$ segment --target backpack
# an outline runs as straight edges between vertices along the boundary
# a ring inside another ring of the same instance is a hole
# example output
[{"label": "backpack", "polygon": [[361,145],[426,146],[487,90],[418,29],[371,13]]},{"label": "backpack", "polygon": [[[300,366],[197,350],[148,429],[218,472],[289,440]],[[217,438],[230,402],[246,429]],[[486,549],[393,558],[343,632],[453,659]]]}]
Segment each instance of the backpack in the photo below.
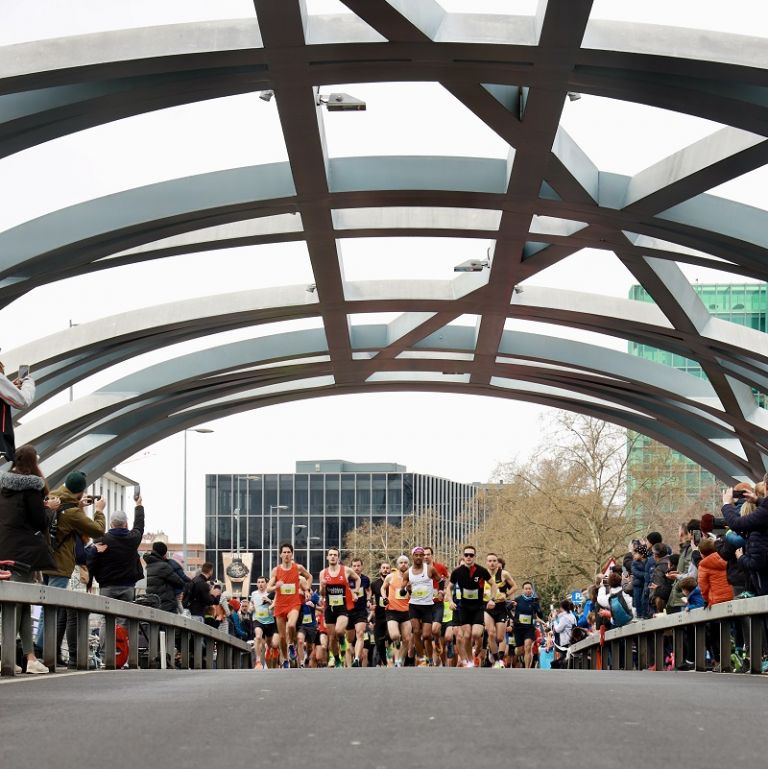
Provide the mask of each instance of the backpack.
[{"label": "backpack", "polygon": [[182,608],[186,609],[190,609],[192,602],[194,584],[194,580],[185,583],[183,587],[181,601]]},{"label": "backpack", "polygon": [[71,535],[74,540],[75,564],[79,566],[84,566],[87,562],[87,556],[85,546],[78,532],[72,529],[66,537],[57,542],[59,517],[62,512],[79,506],[75,503],[64,503],[55,511],[46,510],[46,515],[48,526],[49,537],[54,553],[59,549]]},{"label": "backpack", "polygon": [[633,619],[633,615],[627,604],[622,590],[610,596],[609,603],[612,623],[614,627],[620,627],[626,625]]}]

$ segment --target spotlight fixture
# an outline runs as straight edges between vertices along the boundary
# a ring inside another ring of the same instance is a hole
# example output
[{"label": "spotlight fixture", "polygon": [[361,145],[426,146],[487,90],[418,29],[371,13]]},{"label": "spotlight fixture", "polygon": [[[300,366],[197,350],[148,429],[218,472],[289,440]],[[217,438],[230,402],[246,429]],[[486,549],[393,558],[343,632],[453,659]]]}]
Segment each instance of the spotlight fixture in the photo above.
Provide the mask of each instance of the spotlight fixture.
[{"label": "spotlight fixture", "polygon": [[485,268],[489,268],[490,264],[488,260],[468,260],[461,263],[453,268],[454,272],[481,272]]},{"label": "spotlight fixture", "polygon": [[517,285],[513,286],[513,292],[514,294],[518,294],[523,293],[524,289],[520,286]]},{"label": "spotlight fixture", "polygon": [[274,90],[264,90],[259,93],[259,98],[264,101],[267,102],[271,101],[274,96]]},{"label": "spotlight fixture", "polygon": [[578,100],[582,98],[581,94],[576,92],[567,92],[567,96],[570,101],[573,102]]},{"label": "spotlight fixture", "polygon": [[308,284],[305,288],[306,292],[311,294],[316,292],[318,286],[314,283],[311,284]]},{"label": "spotlight fixture", "polygon": [[317,106],[324,105],[329,112],[342,111],[366,111],[366,102],[344,93],[332,93],[328,95],[322,95],[318,93],[316,102]]}]

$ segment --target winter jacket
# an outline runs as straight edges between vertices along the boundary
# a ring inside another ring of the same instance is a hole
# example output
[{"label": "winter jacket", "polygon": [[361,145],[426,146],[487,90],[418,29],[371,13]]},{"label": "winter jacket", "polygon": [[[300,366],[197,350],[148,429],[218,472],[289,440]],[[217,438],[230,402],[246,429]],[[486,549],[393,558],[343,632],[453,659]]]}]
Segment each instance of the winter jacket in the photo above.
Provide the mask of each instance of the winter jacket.
[{"label": "winter jacket", "polygon": [[26,564],[33,570],[38,570],[53,567],[54,562],[49,540],[46,510],[44,506],[44,479],[34,475],[24,475],[10,472],[0,474],[0,560],[11,560]]},{"label": "winter jacket", "polygon": [[58,524],[56,542],[52,543],[54,550],[54,567],[43,572],[48,575],[70,578],[75,567],[75,544],[74,537],[82,535],[89,538],[102,536],[105,531],[105,516],[103,512],[95,510],[93,520],[80,507],[78,496],[69,491],[64,485],[51,492],[51,496],[59,497],[62,506],[72,505],[58,514]]},{"label": "winter jacket", "polygon": [[19,389],[10,379],[0,372],[0,455],[0,465],[5,461],[13,461],[15,457],[15,439],[11,406],[19,409],[28,407],[33,403],[35,394],[35,384],[31,377],[25,378]]},{"label": "winter jacket", "polygon": [[563,648],[569,646],[571,641],[571,636],[573,629],[577,624],[575,616],[570,612],[562,610],[557,615],[552,624],[552,629],[556,635],[556,642],[558,647]]},{"label": "winter jacket", "polygon": [[716,544],[717,551],[726,562],[727,566],[726,574],[728,581],[733,588],[735,596],[742,592],[750,589],[751,583],[746,569],[741,559],[737,559],[736,552],[737,548],[731,543],[725,539]]},{"label": "winter jacket", "polygon": [[768,573],[768,498],[763,498],[753,512],[743,516],[739,514],[738,509],[732,505],[723,505],[722,513],[729,528],[745,537],[747,541],[744,554],[741,560],[747,570],[763,577],[760,581],[764,582]]},{"label": "winter jacket", "polygon": [[689,593],[687,604],[687,610],[690,611],[699,608],[703,608],[706,604],[700,590],[698,585]]},{"label": "winter jacket", "polygon": [[719,603],[732,600],[734,596],[733,589],[727,579],[726,570],[727,566],[726,562],[718,553],[714,552],[703,558],[699,564],[698,575],[698,585],[704,599],[709,606]]},{"label": "winter jacket", "polygon": [[597,602],[601,608],[610,610],[610,598],[613,596],[623,592],[623,597],[628,609],[634,616],[636,613],[633,604],[632,596],[625,591],[624,592],[621,586],[609,588],[607,586],[601,585],[598,591]]},{"label": "winter jacket", "polygon": [[681,607],[685,605],[682,592],[679,586],[680,581],[688,575],[693,550],[690,541],[681,546],[679,559],[677,567],[677,571],[680,576],[674,582],[667,605],[668,608]]},{"label": "winter jacket", "polygon": [[199,573],[193,578],[190,590],[189,611],[194,616],[204,616],[209,607],[218,604],[219,598],[210,594],[211,586],[206,577]]},{"label": "winter jacket", "polygon": [[179,592],[183,587],[183,582],[173,568],[170,562],[151,550],[143,556],[146,566],[146,593],[157,595],[160,600],[160,608],[171,613],[178,613],[177,589]]},{"label": "winter jacket", "polygon": [[632,589],[633,603],[639,616],[642,616],[643,598],[646,584],[645,577],[647,564],[646,559],[642,559],[632,561]]},{"label": "winter jacket", "polygon": [[130,531],[126,528],[112,528],[103,536],[96,541],[107,545],[107,550],[102,553],[96,554],[90,566],[92,574],[101,587],[133,587],[138,580],[145,578],[138,554],[138,549],[141,545],[144,529],[144,521],[145,515],[143,506],[137,506],[135,510],[133,527]]},{"label": "winter jacket", "polygon": [[167,562],[171,567],[176,575],[182,580],[182,586],[176,589],[175,592],[178,597],[183,591],[183,585],[191,581],[191,578],[185,573],[184,568],[179,562],[172,558],[168,558]]},{"label": "winter jacket", "polygon": [[648,559],[654,562],[654,566],[651,577],[650,584],[656,585],[656,588],[651,588],[650,593],[651,598],[659,597],[666,601],[668,600],[671,590],[671,582],[666,578],[666,574],[670,567],[669,555],[668,555],[656,562],[655,558]]}]

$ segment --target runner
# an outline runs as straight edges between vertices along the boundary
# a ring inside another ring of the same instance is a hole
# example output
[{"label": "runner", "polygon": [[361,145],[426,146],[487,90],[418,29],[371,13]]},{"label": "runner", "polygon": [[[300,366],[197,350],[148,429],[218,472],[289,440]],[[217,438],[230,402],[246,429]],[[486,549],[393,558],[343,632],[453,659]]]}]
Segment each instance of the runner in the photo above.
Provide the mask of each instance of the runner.
[{"label": "runner", "polygon": [[371,587],[372,595],[374,599],[374,630],[373,628],[375,647],[376,651],[375,660],[375,665],[387,667],[387,657],[386,653],[388,637],[388,633],[386,617],[386,608],[382,592],[382,585],[392,569],[388,561],[381,561],[379,568],[379,577],[372,583]]},{"label": "runner", "polygon": [[[360,587],[355,594],[355,605],[349,616],[349,625],[347,631],[347,639],[350,645],[354,644],[354,657],[351,663],[351,667],[360,667],[365,644],[365,637],[371,598],[371,583],[369,577],[362,573],[363,567],[362,559],[354,558],[351,565],[353,570],[361,580]],[[350,589],[353,583],[350,579]]]},{"label": "runner", "polygon": [[277,624],[280,648],[283,659],[282,667],[287,668],[296,663],[297,657],[296,641],[298,618],[304,602],[304,598],[300,583],[300,577],[304,578],[308,584],[312,585],[312,577],[305,567],[294,562],[294,547],[289,543],[280,544],[281,563],[271,571],[273,572],[267,587],[267,591],[276,591],[273,613]]},{"label": "runner", "polygon": [[251,595],[251,602],[253,606],[253,614],[255,638],[254,649],[256,658],[255,669],[267,669],[267,648],[278,648],[278,638],[276,634],[276,626],[272,611],[272,606],[274,595],[267,591],[267,579],[260,575],[257,579],[257,587]]},{"label": "runner", "polygon": [[321,596],[320,602],[315,612],[317,621],[318,633],[318,641],[315,647],[315,653],[312,661],[309,667],[327,667],[328,663],[328,639],[327,628],[325,622],[325,603]]},{"label": "runner", "polygon": [[354,584],[354,589],[359,590],[361,583],[360,576],[351,569],[340,564],[339,559],[340,555],[338,549],[330,548],[327,553],[328,567],[321,572],[320,579],[320,592],[326,602],[325,619],[328,635],[330,654],[334,655],[336,667],[343,667],[340,640],[344,635],[348,625],[349,613],[354,609],[354,598],[350,587],[350,583]]},{"label": "runner", "polygon": [[[484,626],[484,609],[491,609],[495,608],[496,586],[487,570],[475,564],[476,550],[473,546],[464,546],[463,551],[463,563],[451,573],[448,588],[449,595],[453,586],[458,586],[461,592],[461,609],[462,639],[465,655],[465,667],[474,667],[473,641],[478,648],[482,645]],[[491,583],[490,601],[484,602],[484,588],[486,581]],[[451,608],[455,609],[455,602]]]},{"label": "runner", "polygon": [[403,667],[406,655],[410,654],[412,641],[409,608],[409,598],[404,586],[409,564],[408,556],[402,555],[397,559],[397,569],[385,577],[380,593],[385,605],[388,634],[395,648],[394,655],[394,667]]},{"label": "runner", "polygon": [[[435,664],[439,658],[445,666],[446,656],[443,641],[443,619],[445,605],[449,606],[449,602],[442,600],[438,600],[437,594],[439,586],[439,580],[433,580],[433,585],[435,593],[434,604],[434,613],[432,627],[433,643],[435,647]],[[424,561],[429,565],[434,567],[446,585],[449,575],[447,565],[434,561],[433,549],[428,546],[424,546]]]},{"label": "runner", "polygon": [[442,639],[441,660],[443,666],[448,667],[456,667],[458,661],[457,650],[457,632],[459,629],[459,614],[458,609],[453,609],[450,595],[446,593],[445,599],[443,603],[443,620],[441,624],[441,635]]},{"label": "runner", "polygon": [[[435,598],[439,599],[441,604],[444,597],[443,589],[445,582],[434,566],[425,564],[425,549],[418,546],[412,549],[413,565],[404,575],[403,581],[410,594],[409,605],[409,613],[413,635],[421,664],[429,666],[433,664],[432,622],[434,615]],[[438,591],[435,597],[433,579],[438,582]]]},{"label": "runner", "polygon": [[524,656],[524,663],[526,668],[531,668],[533,664],[533,648],[536,637],[536,629],[534,622],[536,616],[543,621],[544,617],[538,599],[535,595],[532,583],[526,580],[522,586],[522,594],[515,599],[514,606],[514,630],[516,654]]},{"label": "runner", "polygon": [[[489,650],[488,659],[490,664],[497,668],[504,668],[503,658],[506,654],[506,623],[508,614],[507,597],[510,593],[514,595],[516,585],[511,575],[502,568],[499,557],[494,553],[488,553],[486,559],[487,569],[491,576],[491,582],[496,583],[497,601],[493,610],[485,610],[485,625],[488,636],[488,646]],[[490,599],[490,584],[487,584],[486,597]]]},{"label": "runner", "polygon": [[302,607],[301,621],[297,629],[297,640],[299,665],[300,669],[307,666],[314,655],[314,648],[318,641],[317,608],[321,601],[320,594],[311,590],[311,586],[302,579],[302,588],[304,596],[304,603]]}]

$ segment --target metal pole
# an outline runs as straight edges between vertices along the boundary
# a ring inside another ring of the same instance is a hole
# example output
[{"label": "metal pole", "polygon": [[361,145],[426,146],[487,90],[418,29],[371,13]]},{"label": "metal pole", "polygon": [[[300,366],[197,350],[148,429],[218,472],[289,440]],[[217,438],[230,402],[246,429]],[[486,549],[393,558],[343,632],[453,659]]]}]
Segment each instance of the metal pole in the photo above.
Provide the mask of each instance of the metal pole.
[{"label": "metal pole", "polygon": [[188,568],[187,563],[187,429],[183,431],[184,440],[183,465],[183,538],[182,547],[184,566],[185,572]]}]

